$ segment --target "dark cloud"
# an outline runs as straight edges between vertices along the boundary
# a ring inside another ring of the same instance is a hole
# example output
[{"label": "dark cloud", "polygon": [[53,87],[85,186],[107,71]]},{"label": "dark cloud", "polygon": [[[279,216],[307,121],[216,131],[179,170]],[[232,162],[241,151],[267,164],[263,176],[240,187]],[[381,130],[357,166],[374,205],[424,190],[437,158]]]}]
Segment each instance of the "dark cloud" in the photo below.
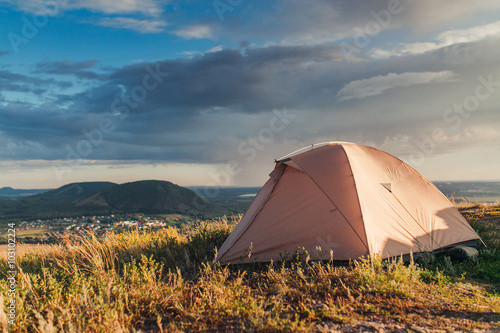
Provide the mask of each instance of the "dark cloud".
[{"label": "dark cloud", "polygon": [[[436,127],[448,129],[450,124],[443,121],[443,112],[455,102],[461,102],[474,91],[479,75],[500,77],[500,69],[497,64],[498,40],[456,45],[421,54],[375,60],[367,58],[357,63],[347,63],[336,45],[310,46],[274,46],[236,50],[230,49],[204,54],[191,58],[130,65],[110,72],[108,80],[99,82],[98,86],[74,95],[59,96],[57,102],[64,102],[64,109],[53,103],[35,107],[10,104],[0,109],[0,133],[10,144],[0,149],[0,157],[63,160],[68,154],[66,145],[76,149],[81,141],[92,140],[84,133],[94,133],[92,152],[84,158],[99,160],[135,160],[208,163],[225,162],[238,156],[237,145],[268,125],[275,109],[286,107],[297,116],[285,131],[276,134],[275,141],[292,142],[298,146],[326,140],[342,140],[383,145],[390,137],[404,147],[403,142],[427,135]],[[452,71],[457,81],[390,88],[377,95],[340,102],[338,92],[349,82],[394,74],[442,71]],[[460,133],[471,127],[490,125],[497,109],[493,99],[482,103],[480,111],[464,120]],[[33,89],[33,78],[7,72],[0,73],[0,85],[12,84],[25,85]],[[142,97],[145,77],[151,85],[157,81],[150,75],[155,72],[160,84],[138,100],[126,99],[135,93]],[[65,72],[84,70],[96,66],[91,63],[65,64]],[[95,134],[103,120],[111,122],[113,129],[101,136]],[[42,88],[58,82],[38,79]],[[453,148],[451,143],[438,146],[440,151]]]},{"label": "dark cloud", "polygon": [[307,81],[319,65],[330,66],[336,62],[342,62],[343,58],[338,46],[332,46],[295,46],[285,47],[273,46],[256,49],[235,50],[229,49],[205,54],[189,59],[182,59],[163,61],[156,63],[144,63],[127,66],[114,72],[110,77],[110,82],[89,92],[94,98],[88,99],[88,94],[80,96],[90,109],[97,110],[99,105],[109,104],[122,93],[129,94],[137,87],[142,85],[145,76],[151,71],[159,71],[169,75],[161,78],[162,82],[156,89],[148,92],[146,101],[131,112],[149,112],[162,109],[166,113],[179,112],[191,114],[203,111],[217,110],[226,108],[246,113],[267,112],[276,105],[295,104],[300,101],[295,93],[302,81],[292,80],[292,77],[303,75]]},{"label": "dark cloud", "polygon": [[[500,3],[488,0],[480,0],[473,5],[467,0],[448,1],[442,0],[424,0],[420,1],[402,0],[397,1],[377,0],[318,0],[313,2],[306,0],[281,0],[272,2],[266,1],[255,1],[250,4],[243,3],[236,7],[233,11],[225,13],[223,22],[215,19],[204,23],[214,31],[214,35],[228,37],[238,42],[244,39],[263,44],[270,41],[285,45],[312,45],[339,41],[343,39],[351,40],[359,35],[359,31],[371,25],[373,29],[388,30],[396,28],[411,29],[418,33],[435,29],[444,30],[457,23],[461,24],[467,23],[478,15],[486,15],[499,9]],[[249,19],[249,10],[252,14]]]},{"label": "dark cloud", "polygon": [[97,74],[89,69],[94,69],[98,62],[95,60],[90,60],[79,62],[71,62],[67,60],[53,62],[49,61],[43,61],[36,64],[36,69],[33,73],[40,73],[62,75],[73,75],[80,78],[91,79],[97,79],[101,77],[101,75]]},{"label": "dark cloud", "polygon": [[73,83],[66,81],[62,81],[56,80],[52,78],[48,79],[42,79],[37,77],[24,75],[10,72],[4,70],[0,70],[0,90],[4,91],[23,92],[31,92],[37,95],[40,95],[48,91],[50,87],[56,87],[60,89],[66,89],[72,87]]},{"label": "dark cloud", "polygon": [[323,62],[343,60],[342,50],[337,46],[319,45],[313,46],[272,46],[254,49],[246,49],[246,54],[249,62],[254,64],[279,63],[287,63],[291,65],[305,61],[310,62]]}]

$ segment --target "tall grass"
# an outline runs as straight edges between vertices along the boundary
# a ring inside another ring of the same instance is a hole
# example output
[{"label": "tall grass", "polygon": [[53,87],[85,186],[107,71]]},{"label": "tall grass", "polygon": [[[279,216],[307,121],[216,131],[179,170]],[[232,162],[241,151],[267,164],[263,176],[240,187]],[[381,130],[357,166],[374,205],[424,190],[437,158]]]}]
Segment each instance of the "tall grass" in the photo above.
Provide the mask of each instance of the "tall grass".
[{"label": "tall grass", "polygon": [[[383,261],[379,258],[362,259],[345,266],[339,266],[329,263],[303,261],[271,263],[258,269],[250,266],[222,267],[211,262],[217,249],[229,234],[238,219],[199,223],[185,233],[171,227],[154,233],[134,231],[98,237],[92,233],[66,239],[62,245],[51,247],[40,253],[28,254],[18,260],[17,315],[14,326],[8,326],[4,306],[6,299],[0,303],[0,327],[4,332],[8,328],[14,332],[127,332],[240,331],[244,330],[270,332],[319,330],[323,325],[353,325],[367,319],[379,318],[409,327],[416,324],[445,329],[451,327],[466,329],[497,326],[500,303],[498,296],[487,294],[481,287],[427,278],[436,274],[413,263],[407,265],[397,260],[391,262]],[[7,281],[3,278],[0,282],[0,293],[5,296],[8,287]],[[443,315],[447,313],[460,313],[460,320]],[[0,271],[7,272],[6,261],[0,261]]]}]

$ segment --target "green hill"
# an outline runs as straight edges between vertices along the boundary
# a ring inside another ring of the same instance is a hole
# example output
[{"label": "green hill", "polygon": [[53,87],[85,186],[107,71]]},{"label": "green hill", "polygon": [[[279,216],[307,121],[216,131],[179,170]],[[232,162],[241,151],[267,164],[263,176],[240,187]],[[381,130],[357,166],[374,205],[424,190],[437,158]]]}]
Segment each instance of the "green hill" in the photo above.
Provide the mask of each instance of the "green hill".
[{"label": "green hill", "polygon": [[76,202],[77,207],[91,210],[115,213],[119,212],[134,213],[140,212],[150,214],[173,214],[178,213],[205,216],[217,215],[219,213],[223,213],[221,209],[215,205],[203,199],[193,191],[166,181],[147,180],[122,184],[107,188]]},{"label": "green hill", "polygon": [[27,219],[32,218],[42,218],[65,217],[84,215],[132,213],[161,214],[179,214],[203,217],[211,217],[224,214],[224,210],[217,206],[203,199],[194,192],[170,182],[149,180],[151,181],[140,181],[118,185],[110,182],[98,182],[76,183],[66,185],[54,190],[20,199],[12,200],[0,200],[0,220],[19,218]]},{"label": "green hill", "polygon": [[79,183],[74,183],[63,186],[57,189],[46,192],[32,196],[27,199],[32,200],[37,200],[49,202],[73,202],[77,200],[82,199],[97,192],[98,192],[117,185],[117,184],[110,182],[83,182]]}]

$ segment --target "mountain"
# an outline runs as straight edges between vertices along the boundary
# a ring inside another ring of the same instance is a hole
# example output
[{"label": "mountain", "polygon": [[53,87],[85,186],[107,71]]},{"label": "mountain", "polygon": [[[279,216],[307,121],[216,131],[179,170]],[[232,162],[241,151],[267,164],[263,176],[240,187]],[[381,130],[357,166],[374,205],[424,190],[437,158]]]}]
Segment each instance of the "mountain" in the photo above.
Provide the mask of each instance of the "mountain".
[{"label": "mountain", "polygon": [[223,213],[219,207],[203,199],[193,191],[166,181],[147,180],[128,183],[110,187],[80,200],[75,203],[77,207],[91,210],[113,212],[123,212],[134,213],[139,212],[152,214],[189,213],[196,215],[213,215],[219,213]]},{"label": "mountain", "polygon": [[33,195],[49,191],[51,189],[14,189],[11,187],[2,187],[4,188],[0,188],[0,199],[15,199],[19,198]]},{"label": "mountain", "polygon": [[190,190],[166,181],[159,181],[151,180],[119,184],[108,182],[97,182],[75,183],[66,185],[54,190],[20,199],[10,200],[0,200],[0,220],[11,218],[47,218],[86,215],[119,214],[124,213],[172,214],[192,215],[202,217],[211,217],[224,214],[226,212],[216,205],[207,201],[194,192]]},{"label": "mountain", "polygon": [[74,183],[63,186],[57,189],[29,197],[30,200],[37,200],[49,202],[73,202],[86,197],[95,193],[106,189],[112,187],[117,186],[117,184],[110,182],[83,182],[79,183]]}]

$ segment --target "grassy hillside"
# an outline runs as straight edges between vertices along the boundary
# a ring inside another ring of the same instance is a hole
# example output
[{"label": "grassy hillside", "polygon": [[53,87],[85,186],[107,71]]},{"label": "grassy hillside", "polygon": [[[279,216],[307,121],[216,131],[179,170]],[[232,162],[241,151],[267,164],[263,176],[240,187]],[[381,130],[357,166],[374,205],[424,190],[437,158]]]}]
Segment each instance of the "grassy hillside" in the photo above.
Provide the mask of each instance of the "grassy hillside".
[{"label": "grassy hillside", "polygon": [[84,183],[74,183],[63,186],[57,189],[15,200],[0,200],[0,219],[27,218],[39,218],[44,217],[49,218],[54,217],[78,215],[86,212],[75,208],[73,203],[77,200],[82,199],[88,196],[111,186],[116,186],[116,184],[109,182],[86,182]]},{"label": "grassy hillside", "polygon": [[[462,209],[465,215],[487,244],[476,261],[463,263],[453,262],[447,257],[430,257],[419,263],[386,263],[377,258],[361,260],[343,266],[333,263],[312,262],[305,253],[299,253],[293,262],[262,265],[221,267],[210,263],[215,253],[235,225],[237,219],[201,223],[184,233],[172,227],[155,233],[131,232],[99,238],[92,234],[66,240],[65,245],[49,246],[20,258],[17,263],[17,316],[14,326],[8,326],[14,332],[109,332],[254,331],[263,332],[306,331],[323,332],[331,330],[420,332],[438,329],[445,330],[500,329],[500,277],[498,269],[500,262],[500,207],[475,206]],[[0,325],[4,330],[7,326],[6,308],[0,308]],[[0,294],[6,297],[9,284],[5,277],[0,282]],[[4,259],[0,264],[0,271],[4,273],[9,270]],[[7,299],[0,303],[7,306]]]},{"label": "grassy hillside", "polygon": [[90,210],[116,213],[117,212],[155,214],[172,214],[191,211],[196,215],[214,215],[223,213],[218,207],[211,203],[204,200],[191,190],[174,184],[170,182],[150,180],[122,184],[111,187],[76,202],[76,206],[81,209],[86,208]]},{"label": "grassy hillside", "polygon": [[34,195],[45,192],[50,191],[50,189],[14,189],[10,187],[2,187],[4,188],[0,188],[0,199],[15,199]]},{"label": "grassy hillside", "polygon": [[108,182],[90,182],[69,184],[55,190],[17,200],[0,200],[0,220],[20,218],[45,218],[108,214],[133,213],[160,214],[177,214],[192,215],[202,217],[211,217],[223,214],[225,211],[216,205],[201,198],[193,191],[165,181],[152,181],[133,182],[120,185]]},{"label": "grassy hillside", "polygon": [[97,192],[104,190],[111,187],[117,186],[117,184],[110,182],[84,182],[82,183],[74,183],[63,186],[59,188],[30,197],[29,200],[38,200],[44,202],[73,202],[77,200],[82,199]]}]

